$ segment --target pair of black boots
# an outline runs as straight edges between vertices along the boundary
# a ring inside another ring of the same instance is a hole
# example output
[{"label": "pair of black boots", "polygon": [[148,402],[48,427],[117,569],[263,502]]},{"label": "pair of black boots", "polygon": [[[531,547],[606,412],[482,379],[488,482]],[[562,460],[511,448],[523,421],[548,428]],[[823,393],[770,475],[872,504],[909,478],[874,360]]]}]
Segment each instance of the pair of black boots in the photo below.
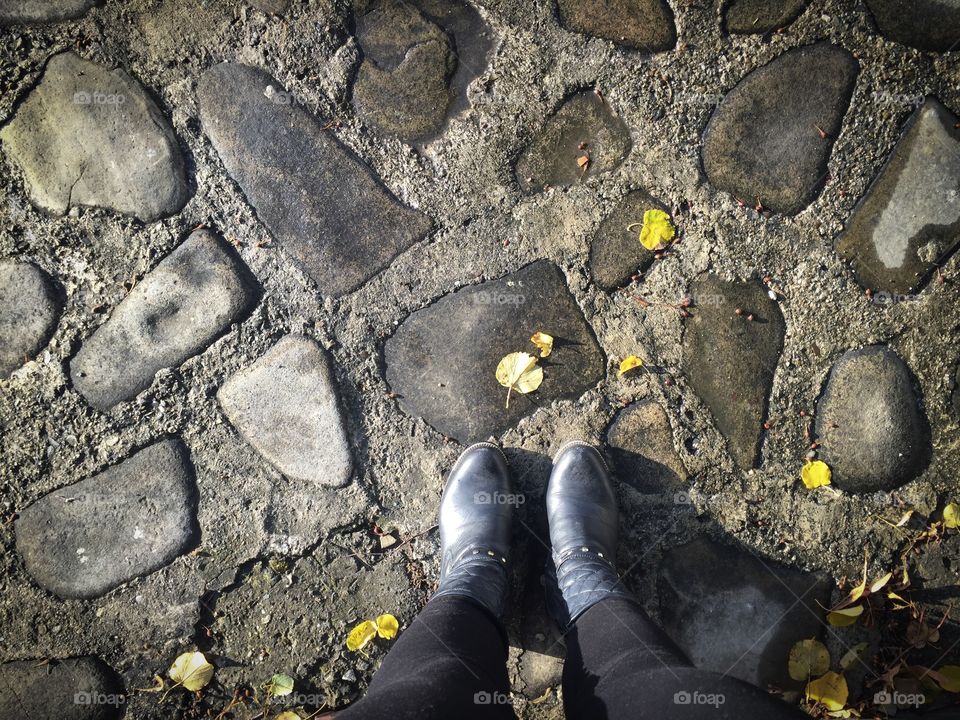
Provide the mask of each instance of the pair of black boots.
[{"label": "pair of black boots", "polygon": [[[620,597],[635,601],[620,581],[614,565],[618,533],[618,509],[613,485],[606,465],[598,450],[586,442],[576,441],[565,444],[556,455],[545,495],[552,551],[547,570],[547,608],[563,629],[568,627],[589,608],[605,598]],[[442,555],[440,584],[434,596],[457,595],[469,598],[500,618],[508,593],[508,565],[514,506],[508,463],[500,448],[491,443],[479,443],[465,449],[450,472],[440,505],[440,528]]]}]

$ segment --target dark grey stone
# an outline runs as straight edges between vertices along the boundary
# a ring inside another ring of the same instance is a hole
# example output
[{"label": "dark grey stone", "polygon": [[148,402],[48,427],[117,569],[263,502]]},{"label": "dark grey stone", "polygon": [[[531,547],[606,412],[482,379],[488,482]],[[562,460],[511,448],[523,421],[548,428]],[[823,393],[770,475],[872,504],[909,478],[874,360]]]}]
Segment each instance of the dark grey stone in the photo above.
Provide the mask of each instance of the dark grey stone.
[{"label": "dark grey stone", "polygon": [[[766,208],[778,213],[795,214],[812,202],[824,184],[829,156],[850,100],[859,66],[850,53],[829,43],[819,43],[789,51],[745,76],[726,96],[714,112],[705,130],[703,145],[703,163],[708,178],[717,187],[753,204],[758,196]],[[822,138],[817,127],[827,135]]]},{"label": "dark grey stone", "polygon": [[196,489],[186,447],[177,439],[167,439],[156,443],[92,477],[48,494],[23,510],[15,524],[16,546],[29,573],[39,585],[63,598],[96,598],[134,578],[148,574],[168,564],[195,544],[199,536],[196,518]]},{"label": "dark grey stone", "polygon": [[615,472],[620,479],[642,493],[670,493],[686,487],[687,473],[674,447],[670,423],[663,408],[653,400],[636,401],[616,414],[607,431],[606,443],[614,461]]},{"label": "dark grey stone", "polygon": [[287,252],[294,256],[326,295],[340,296],[357,288],[431,230],[428,217],[401,204],[364,165],[308,112],[303,109],[269,75],[256,68],[235,64],[220,64],[203,73],[198,90],[203,126],[230,174],[236,180],[261,219]]},{"label": "dark grey stone", "polygon": [[58,216],[75,206],[105,207],[149,222],[181,210],[189,197],[181,152],[171,126],[142,86],[121,69],[111,70],[85,60],[70,51],[51,57],[40,81],[0,133],[0,140],[11,159],[22,171],[32,203]]},{"label": "dark grey stone", "polygon": [[796,20],[809,3],[809,0],[734,0],[725,10],[725,26],[728,32],[738,34],[764,33],[784,27]]},{"label": "dark grey stone", "polygon": [[114,720],[122,715],[125,702],[125,695],[121,679],[114,670],[97,657],[84,656],[52,661],[48,658],[4,663],[0,667],[0,718],[11,720]]},{"label": "dark grey stone", "polygon": [[0,379],[8,377],[11,373],[37,354],[47,343],[55,330],[62,310],[62,303],[58,292],[51,280],[44,272],[34,265],[26,262],[8,261],[0,263]]},{"label": "dark grey stone", "polygon": [[[683,337],[684,365],[692,388],[711,410],[718,428],[727,440],[730,451],[739,466],[745,469],[753,467],[758,459],[760,433],[766,414],[773,378],[783,345],[785,323],[778,304],[769,298],[765,287],[758,282],[727,282],[713,276],[706,276],[692,283],[691,293],[694,303]],[[738,316],[735,312],[738,308],[743,312]],[[752,313],[754,321],[747,320]]]},{"label": "dark grey stone", "polygon": [[664,629],[698,668],[735,677],[764,689],[771,685],[784,689],[797,689],[802,685],[789,677],[787,661],[791,647],[799,640],[823,636],[823,607],[829,607],[832,583],[829,578],[783,567],[737,548],[701,538],[665,553],[659,576],[660,610]]},{"label": "dark grey stone", "polygon": [[286,476],[316,486],[342,486],[349,482],[352,472],[352,459],[330,362],[326,352],[312,340],[302,336],[288,335],[278,342],[253,364],[230,377],[217,393],[218,400],[235,428],[263,456]]},{"label": "dark grey stone", "polygon": [[[884,166],[854,210],[846,229],[837,242],[837,251],[851,262],[858,281],[863,287],[887,293],[907,293],[922,286],[945,257],[952,253],[960,241],[960,131],[956,127],[960,120],[933,98],[929,98],[912,115],[901,138]],[[875,293],[874,301],[897,300]]]},{"label": "dark grey stone", "polygon": [[[540,133],[521,154],[516,166],[516,176],[521,189],[527,193],[539,192],[547,185],[561,187],[575,184],[586,178],[612,171],[622,163],[631,147],[630,133],[625,124],[595,92],[585,91],[572,96],[548,119]],[[589,161],[585,168],[578,165],[578,159],[587,156]]]},{"label": "dark grey stone", "polygon": [[960,2],[952,0],[866,0],[866,4],[872,14],[881,33],[888,39],[926,51],[945,52],[958,49],[960,42]]},{"label": "dark grey stone", "polygon": [[635,223],[642,223],[644,212],[650,209],[668,210],[664,205],[642,190],[634,190],[622,198],[607,217],[602,221],[592,241],[590,249],[590,263],[591,275],[598,286],[609,291],[628,284],[634,274],[643,272],[654,262],[654,252],[646,249],[639,241],[639,225],[630,230],[626,227]]},{"label": "dark grey stone", "polygon": [[823,393],[817,404],[815,428],[822,458],[831,467],[833,484],[847,492],[869,492],[895,489],[919,475],[929,462],[931,451],[929,427],[920,405],[909,369],[896,353],[883,346],[871,346],[858,350],[847,351],[832,367]]},{"label": "dark grey stone", "polygon": [[79,18],[98,2],[95,0],[4,0],[0,5],[0,25],[29,24],[54,22]]},{"label": "dark grey stone", "polygon": [[568,30],[599,37],[629,48],[647,52],[669,51],[676,43],[676,30],[673,13],[667,3],[662,0],[558,0],[558,9],[561,22]]},{"label": "dark grey stone", "polygon": [[193,233],[144,277],[117,306],[108,320],[86,339],[70,364],[71,379],[76,389],[96,408],[106,411],[122,401],[131,399],[151,384],[157,371],[179,365],[188,358],[204,350],[255,304],[259,293],[255,283],[234,249],[205,229]]},{"label": "dark grey stone", "polygon": [[[440,432],[465,443],[501,433],[540,407],[547,407],[555,400],[577,398],[604,377],[604,359],[593,333],[569,291],[561,270],[548,261],[538,261],[502,278],[461,289],[408,316],[385,345],[386,377],[402,408],[411,415],[420,416]],[[544,381],[538,390],[525,396],[513,392],[509,409],[504,407],[508,390],[498,384],[494,373],[501,358],[515,351],[538,352],[528,338],[538,330],[555,336],[554,353],[539,362],[544,369]]]}]

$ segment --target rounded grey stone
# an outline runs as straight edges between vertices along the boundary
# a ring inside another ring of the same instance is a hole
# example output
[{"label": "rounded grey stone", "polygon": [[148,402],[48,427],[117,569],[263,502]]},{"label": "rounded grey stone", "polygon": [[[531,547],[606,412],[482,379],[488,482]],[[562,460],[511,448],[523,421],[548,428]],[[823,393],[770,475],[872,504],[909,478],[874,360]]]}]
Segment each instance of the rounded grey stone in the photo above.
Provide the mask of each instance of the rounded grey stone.
[{"label": "rounded grey stone", "polygon": [[614,462],[615,470],[619,478],[642,493],[669,493],[683,489],[688,476],[685,469],[675,450],[670,423],[663,408],[654,401],[645,400],[635,402],[618,412],[608,428],[606,442]]},{"label": "rounded grey stone", "polygon": [[122,715],[126,699],[121,679],[114,670],[97,657],[84,656],[52,661],[48,658],[0,664],[0,718],[11,720],[114,720]]},{"label": "rounded grey stone", "polygon": [[628,230],[628,226],[642,222],[645,210],[656,209],[667,211],[667,207],[642,190],[634,190],[623,197],[598,227],[590,246],[590,266],[592,278],[602,288],[609,291],[628,284],[633,274],[644,272],[654,262],[654,253],[643,246],[639,239],[639,225]]},{"label": "rounded grey stone", "polygon": [[726,28],[728,32],[738,34],[764,33],[787,26],[799,17],[809,3],[809,0],[735,0],[726,7],[724,18]]},{"label": "rounded grey stone", "polygon": [[926,51],[943,52],[957,50],[960,45],[960,3],[956,0],[912,0],[908,3],[903,0],[866,0],[866,4],[874,18],[881,33],[891,40]]},{"label": "rounded grey stone", "polygon": [[11,373],[37,354],[47,343],[55,330],[62,310],[62,303],[58,291],[49,277],[35,265],[25,262],[7,261],[0,263],[0,379],[8,377]]},{"label": "rounded grey stone", "polygon": [[676,30],[673,13],[668,3],[661,0],[558,0],[558,7],[561,23],[572,31],[603,38],[629,48],[651,53],[672,49],[676,43]]},{"label": "rounded grey stone", "polygon": [[79,18],[95,5],[98,0],[3,0],[0,4],[0,25],[29,24],[54,22],[71,19]]}]

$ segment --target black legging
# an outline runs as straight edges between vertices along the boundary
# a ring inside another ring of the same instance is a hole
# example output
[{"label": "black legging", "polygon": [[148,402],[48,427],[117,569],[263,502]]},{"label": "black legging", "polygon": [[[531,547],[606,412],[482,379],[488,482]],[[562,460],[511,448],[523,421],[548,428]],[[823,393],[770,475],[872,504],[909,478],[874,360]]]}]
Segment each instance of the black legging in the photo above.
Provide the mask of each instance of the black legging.
[{"label": "black legging", "polygon": [[[806,714],[755,687],[729,677],[695,669],[682,653],[636,604],[620,599],[607,599],[585,611],[567,637],[567,653],[563,674],[563,695],[566,720],[716,720],[754,718],[765,720],[810,720]],[[506,669],[507,643],[503,628],[487,611],[464,597],[444,596],[431,600],[396,642],[375,675],[364,698],[337,715],[338,720],[516,720],[509,702],[509,681]]]}]

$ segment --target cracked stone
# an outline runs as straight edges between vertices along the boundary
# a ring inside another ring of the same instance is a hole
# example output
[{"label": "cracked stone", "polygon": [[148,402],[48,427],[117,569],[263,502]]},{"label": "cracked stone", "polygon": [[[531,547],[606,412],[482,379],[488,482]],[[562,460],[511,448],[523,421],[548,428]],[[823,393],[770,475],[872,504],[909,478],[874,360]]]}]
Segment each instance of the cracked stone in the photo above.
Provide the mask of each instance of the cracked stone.
[{"label": "cracked stone", "polygon": [[22,171],[30,200],[38,207],[61,216],[72,207],[87,206],[107,208],[148,222],[177,212],[185,205],[189,194],[181,151],[172,129],[144,88],[121,69],[110,70],[67,51],[50,59],[40,81],[0,133],[0,141],[14,164]]},{"label": "cracked stone", "polygon": [[84,656],[59,660],[45,658],[0,664],[0,717],[9,719],[20,718],[32,720],[114,720],[122,715],[125,699],[122,681],[115,671],[98,657]]},{"label": "cracked stone", "polygon": [[823,393],[817,404],[815,428],[822,458],[833,470],[833,484],[841,490],[860,493],[895,489],[920,474],[928,463],[932,452],[929,429],[909,368],[896,353],[884,346],[870,346],[859,350],[848,351],[832,367]]},{"label": "cracked stone", "polygon": [[698,668],[729,675],[765,689],[770,685],[785,689],[798,689],[802,684],[789,678],[786,659],[793,644],[802,639],[823,636],[823,627],[819,619],[830,604],[831,582],[828,578],[780,566],[740,549],[701,538],[672,549],[665,554],[658,580],[663,628]]},{"label": "cracked stone", "polygon": [[615,472],[620,479],[642,493],[671,493],[686,487],[687,473],[674,447],[672,432],[666,413],[660,405],[652,400],[636,401],[616,414],[608,429],[606,442],[614,461]]},{"label": "cracked stone", "polygon": [[9,261],[0,263],[0,379],[5,378],[35,355],[46,345],[56,328],[62,309],[62,303],[58,292],[49,276],[33,264],[25,262]]},{"label": "cracked stone", "polygon": [[158,370],[178,366],[188,358],[203,351],[256,303],[259,293],[256,283],[234,249],[209,231],[196,230],[144,277],[119,304],[105,323],[86,339],[70,364],[70,374],[75,387],[92,406],[105,411],[148,388]]},{"label": "cracked stone", "polygon": [[[463,288],[408,316],[385,345],[386,378],[405,413],[421,417],[439,432],[465,443],[501,433],[538,408],[548,406],[556,400],[577,398],[604,377],[604,358],[593,333],[569,291],[560,268],[547,261],[538,261],[502,278]],[[555,337],[553,354],[539,362],[544,369],[544,381],[538,390],[528,395],[512,394],[509,408],[505,408],[506,390],[495,379],[495,370],[502,356],[518,351],[537,352],[528,338],[539,329]]]},{"label": "cracked stone", "polygon": [[196,489],[187,450],[179,439],[168,439],[156,443],[92,477],[52,492],[24,509],[15,523],[16,545],[28,572],[39,585],[62,598],[96,598],[134,578],[154,572],[188,550],[199,538],[196,516]]},{"label": "cracked stone", "polygon": [[694,303],[683,337],[684,365],[692,388],[710,409],[719,430],[726,439],[731,453],[739,466],[744,469],[752,468],[758,460],[761,428],[765,418],[775,370],[783,347],[785,324],[779,305],[768,297],[766,288],[760,282],[726,282],[714,276],[704,276],[693,283],[691,293]]},{"label": "cracked stone", "polygon": [[815,199],[824,183],[829,157],[851,97],[859,66],[850,52],[828,43],[820,43],[788,51],[745,76],[723,99],[708,123],[703,138],[703,165],[710,182],[720,189],[752,204],[757,197],[768,210],[789,215],[796,214]]},{"label": "cracked stone", "polygon": [[288,335],[278,342],[253,364],[230,377],[219,391],[217,397],[230,421],[247,442],[287,477],[316,486],[340,487],[348,483],[352,474],[352,459],[330,361],[326,352],[313,341],[302,336]]},{"label": "cracked stone", "polygon": [[539,192],[546,186],[564,187],[575,184],[586,178],[613,171],[622,163],[632,146],[629,130],[620,118],[614,115],[609,105],[593,91],[583,91],[568,99],[547,121],[539,134],[522,153],[516,165],[516,176],[521,189],[527,193]]},{"label": "cracked stone", "polygon": [[649,52],[657,52],[672,49],[676,43],[676,30],[673,14],[668,4],[662,0],[557,0],[561,23],[571,31],[599,37],[629,48]]},{"label": "cracked stone", "polygon": [[725,14],[725,25],[728,32],[738,34],[765,33],[784,27],[796,20],[809,4],[809,0],[736,0],[727,7]]},{"label": "cracked stone", "polygon": [[98,0],[5,0],[0,6],[0,25],[46,23],[79,18],[95,5]]},{"label": "cracked stone", "polygon": [[634,274],[646,271],[654,261],[654,252],[646,249],[639,241],[639,226],[627,231],[628,226],[642,221],[645,210],[658,209],[668,212],[667,207],[642,190],[634,190],[621,199],[611,212],[601,223],[592,241],[590,249],[590,267],[593,280],[603,289],[609,291],[627,285]]},{"label": "cracked stone", "polygon": [[891,40],[926,51],[945,52],[956,50],[960,41],[960,4],[955,0],[915,0],[907,5],[900,0],[866,0],[866,4],[874,18],[881,34]]},{"label": "cracked stone", "polygon": [[203,126],[226,167],[273,236],[299,262],[325,295],[340,296],[357,288],[387,266],[395,257],[429,233],[431,221],[424,215],[401,204],[357,157],[286,93],[275,80],[259,69],[237,64],[220,64],[204,72],[198,91]]},{"label": "cracked stone", "polygon": [[844,232],[837,240],[837,251],[851,262],[858,281],[863,287],[884,292],[873,295],[876,302],[895,301],[885,293],[908,293],[923,285],[935,269],[960,243],[960,132],[957,128],[960,120],[935,99],[929,97],[912,115],[901,138],[884,166],[856,207]]}]

